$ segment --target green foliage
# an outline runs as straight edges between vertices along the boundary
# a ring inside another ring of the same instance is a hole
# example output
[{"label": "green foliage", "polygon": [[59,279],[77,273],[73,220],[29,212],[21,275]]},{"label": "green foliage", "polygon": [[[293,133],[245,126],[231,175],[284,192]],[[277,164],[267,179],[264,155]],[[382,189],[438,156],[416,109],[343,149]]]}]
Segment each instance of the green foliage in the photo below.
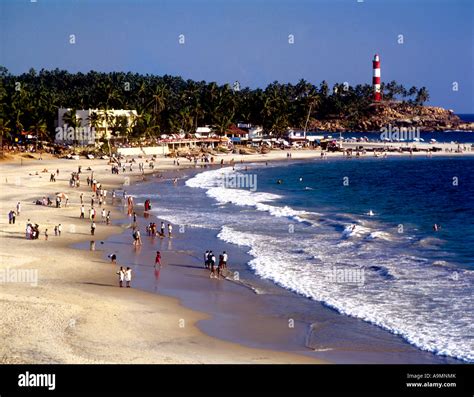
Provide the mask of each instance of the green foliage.
[{"label": "green foliage", "polygon": [[[180,77],[146,75],[119,72],[101,73],[93,71],[73,74],[57,69],[36,71],[32,69],[27,73],[17,76],[10,75],[7,69],[0,65],[0,130],[3,136],[25,130],[35,131],[45,137],[54,137],[58,108],[85,109],[99,109],[101,113],[91,115],[89,121],[94,127],[103,122],[112,134],[131,139],[155,138],[163,134],[183,132],[188,133],[194,132],[198,126],[209,125],[222,134],[233,123],[244,122],[262,126],[269,133],[281,136],[289,127],[306,129],[312,119],[344,118],[349,125],[369,111],[373,93],[370,84],[352,86],[337,84],[331,89],[324,80],[318,87],[302,79],[296,84],[282,84],[276,81],[268,85],[264,90],[245,88],[235,92],[228,84],[220,86],[214,82],[185,80]],[[420,106],[430,98],[425,86],[420,89],[412,87],[408,90],[393,81],[382,86],[384,99],[388,100],[401,99]],[[110,116],[110,109],[135,109],[138,114],[136,122],[129,125],[122,119]],[[66,114],[68,125],[75,126],[79,121],[71,114]]]}]

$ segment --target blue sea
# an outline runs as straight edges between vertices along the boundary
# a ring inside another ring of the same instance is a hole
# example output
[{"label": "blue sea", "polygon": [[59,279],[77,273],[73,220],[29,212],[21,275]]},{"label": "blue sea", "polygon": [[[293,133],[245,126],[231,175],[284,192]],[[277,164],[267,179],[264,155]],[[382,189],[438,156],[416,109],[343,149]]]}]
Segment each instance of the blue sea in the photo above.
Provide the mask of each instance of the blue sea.
[{"label": "blue sea", "polygon": [[474,157],[441,157],[332,159],[264,164],[251,164],[211,169],[198,173],[192,173],[175,185],[161,183],[137,196],[140,201],[149,196],[154,204],[154,214],[172,222],[177,226],[211,230],[218,239],[248,253],[246,268],[255,278],[263,279],[306,298],[321,302],[343,314],[366,321],[401,337],[419,349],[471,362],[474,357]]}]

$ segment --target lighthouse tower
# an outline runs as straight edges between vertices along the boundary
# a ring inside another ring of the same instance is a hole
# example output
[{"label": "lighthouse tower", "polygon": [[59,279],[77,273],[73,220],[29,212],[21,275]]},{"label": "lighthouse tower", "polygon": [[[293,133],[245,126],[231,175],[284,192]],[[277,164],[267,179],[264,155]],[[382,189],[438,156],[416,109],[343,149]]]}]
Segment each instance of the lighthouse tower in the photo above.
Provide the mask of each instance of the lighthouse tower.
[{"label": "lighthouse tower", "polygon": [[373,61],[373,84],[374,96],[373,98],[375,102],[380,102],[381,100],[381,78],[380,63],[380,59],[378,55],[379,54],[375,54]]}]

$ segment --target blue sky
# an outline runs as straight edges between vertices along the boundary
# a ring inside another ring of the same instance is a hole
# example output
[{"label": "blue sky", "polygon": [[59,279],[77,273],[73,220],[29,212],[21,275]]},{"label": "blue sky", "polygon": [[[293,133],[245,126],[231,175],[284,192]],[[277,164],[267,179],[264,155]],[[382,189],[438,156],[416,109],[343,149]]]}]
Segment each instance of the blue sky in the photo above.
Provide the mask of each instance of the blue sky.
[{"label": "blue sky", "polygon": [[[430,104],[453,109],[459,113],[474,113],[474,0],[363,0],[362,4],[354,0],[153,0],[0,0],[0,63],[15,74],[27,71],[32,67],[38,70],[59,68],[71,71],[129,71],[141,73],[180,75],[185,78],[223,83],[239,81],[242,86],[263,87],[272,81],[295,82],[302,78],[316,84],[324,79],[331,83],[346,81],[350,84],[371,83],[371,61],[375,52],[381,56],[383,81],[396,80],[406,86],[427,86],[431,95]],[[76,44],[69,43],[71,33],[76,36]],[[185,44],[179,44],[179,34],[184,34]],[[453,82],[458,82],[459,90],[453,92]],[[294,44],[289,44],[288,35],[294,35]],[[403,35],[403,44],[398,44],[398,35]]]}]

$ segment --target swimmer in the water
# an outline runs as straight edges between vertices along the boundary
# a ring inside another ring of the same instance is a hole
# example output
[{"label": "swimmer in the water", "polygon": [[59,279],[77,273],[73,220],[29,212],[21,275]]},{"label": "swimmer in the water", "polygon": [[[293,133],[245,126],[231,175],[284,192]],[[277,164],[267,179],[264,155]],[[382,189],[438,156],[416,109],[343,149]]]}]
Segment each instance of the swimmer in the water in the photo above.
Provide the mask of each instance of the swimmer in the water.
[{"label": "swimmer in the water", "polygon": [[277,182],[277,184],[282,184],[283,181],[280,179],[278,179]]},{"label": "swimmer in the water", "polygon": [[372,210],[369,210],[368,216],[369,215],[370,216],[374,216],[374,214]]}]

